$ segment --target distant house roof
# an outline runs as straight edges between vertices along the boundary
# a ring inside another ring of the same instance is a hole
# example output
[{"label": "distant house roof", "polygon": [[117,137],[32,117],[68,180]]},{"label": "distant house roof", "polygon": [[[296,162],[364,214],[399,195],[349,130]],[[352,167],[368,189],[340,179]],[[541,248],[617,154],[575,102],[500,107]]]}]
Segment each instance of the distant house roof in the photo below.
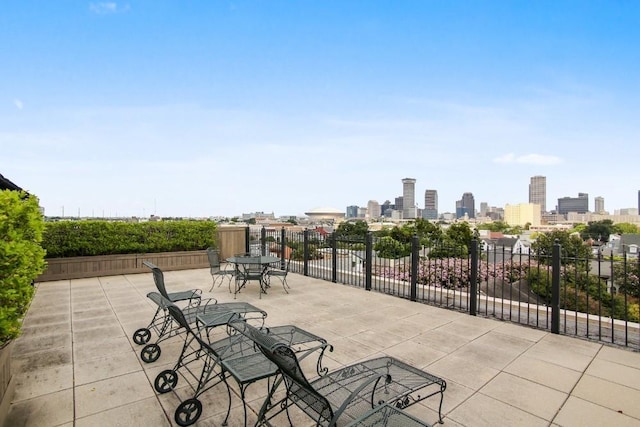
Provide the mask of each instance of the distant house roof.
[{"label": "distant house roof", "polygon": [[632,245],[634,244],[640,246],[640,234],[622,234],[621,237],[621,241],[623,245]]},{"label": "distant house roof", "polygon": [[6,178],[1,174],[0,175],[0,189],[3,190],[9,190],[22,191],[22,188],[21,188],[8,179]]},{"label": "distant house roof", "polygon": [[501,237],[503,238],[498,238],[496,241],[496,245],[499,246],[510,247],[512,248],[518,240],[517,238],[511,238]]}]

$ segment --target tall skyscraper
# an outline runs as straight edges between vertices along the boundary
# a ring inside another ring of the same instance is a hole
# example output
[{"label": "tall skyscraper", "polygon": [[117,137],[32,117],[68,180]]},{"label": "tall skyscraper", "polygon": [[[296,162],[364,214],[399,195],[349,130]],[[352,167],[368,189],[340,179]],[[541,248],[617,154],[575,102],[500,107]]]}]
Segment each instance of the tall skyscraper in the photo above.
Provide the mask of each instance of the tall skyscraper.
[{"label": "tall skyscraper", "polygon": [[470,218],[475,218],[475,202],[473,194],[470,192],[466,192],[462,194],[462,199],[456,202],[456,217],[461,218],[465,216],[465,214]]},{"label": "tall skyscraper", "polygon": [[604,198],[600,196],[596,196],[594,200],[594,212],[597,214],[601,214],[605,213],[604,202]]},{"label": "tall skyscraper", "polygon": [[542,176],[534,176],[530,178],[529,191],[529,203],[540,205],[541,212],[546,212],[546,177]]},{"label": "tall skyscraper", "polygon": [[416,179],[410,178],[402,178],[403,188],[403,219],[416,219],[415,187]]},{"label": "tall skyscraper", "polygon": [[427,189],[425,192],[425,201],[423,213],[423,219],[438,219],[438,197],[437,190]]}]

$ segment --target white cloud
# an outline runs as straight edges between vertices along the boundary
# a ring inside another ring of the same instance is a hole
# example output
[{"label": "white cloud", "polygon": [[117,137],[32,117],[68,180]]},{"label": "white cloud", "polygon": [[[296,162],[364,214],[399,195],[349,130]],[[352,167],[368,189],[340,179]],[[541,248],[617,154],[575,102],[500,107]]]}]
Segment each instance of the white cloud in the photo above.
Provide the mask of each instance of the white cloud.
[{"label": "white cloud", "polygon": [[98,3],[91,3],[89,7],[92,12],[98,14],[111,14],[115,13],[124,12],[130,9],[128,5],[123,6],[119,6],[116,2],[100,2]]},{"label": "white cloud", "polygon": [[19,99],[14,99],[13,102],[17,109],[21,110],[25,107],[24,106],[23,102]]},{"label": "white cloud", "polygon": [[492,159],[496,163],[506,164],[515,163],[521,164],[542,165],[554,165],[562,163],[562,160],[556,156],[536,154],[529,154],[518,156],[512,153],[509,153],[502,156]]}]

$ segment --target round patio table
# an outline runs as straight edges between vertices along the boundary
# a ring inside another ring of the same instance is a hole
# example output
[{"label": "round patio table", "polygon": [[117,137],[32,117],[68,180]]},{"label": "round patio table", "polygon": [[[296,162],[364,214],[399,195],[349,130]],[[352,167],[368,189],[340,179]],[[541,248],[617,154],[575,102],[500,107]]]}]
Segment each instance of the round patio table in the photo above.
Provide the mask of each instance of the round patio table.
[{"label": "round patio table", "polygon": [[[249,280],[258,280],[260,284],[260,297],[262,293],[266,294],[266,290],[269,286],[265,278],[269,265],[280,262],[280,258],[275,256],[262,256],[236,256],[227,258],[226,261],[235,265],[236,273],[236,284],[234,296],[243,288]],[[238,284],[241,279],[242,283]]]}]

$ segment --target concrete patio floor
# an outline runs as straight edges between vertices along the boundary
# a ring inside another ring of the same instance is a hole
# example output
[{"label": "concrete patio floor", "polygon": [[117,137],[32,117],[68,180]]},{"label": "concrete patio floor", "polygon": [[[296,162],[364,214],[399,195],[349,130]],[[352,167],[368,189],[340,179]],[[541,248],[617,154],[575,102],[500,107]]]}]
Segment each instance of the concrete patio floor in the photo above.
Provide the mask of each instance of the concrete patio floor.
[{"label": "concrete patio floor", "polygon": [[[447,380],[443,409],[445,426],[535,426],[640,425],[640,353],[544,332],[513,324],[471,316],[291,273],[288,278],[291,290],[287,295],[278,284],[259,300],[255,282],[237,296],[268,312],[267,326],[294,324],[325,338],[335,349],[323,358],[330,369],[383,354],[396,357]],[[132,333],[149,322],[156,308],[145,295],[155,289],[151,273],[40,283],[24,323],[23,335],[16,342],[13,359],[16,390],[5,426],[174,426],[173,414],[180,399],[173,393],[158,395],[152,385],[157,373],[175,363],[182,345],[182,336],[163,342],[161,358],[150,365],[139,360],[141,347],[132,342]],[[219,426],[224,418],[228,399],[223,383],[202,395],[203,413],[197,426]],[[208,268],[164,273],[169,291],[199,288],[208,291],[211,281]],[[431,423],[437,422],[437,396],[411,406],[407,411]],[[266,382],[249,386],[249,426],[255,422],[256,413],[266,394]],[[243,413],[240,398],[234,394],[229,426],[243,425]],[[221,302],[234,301],[224,285],[210,293]],[[313,426],[309,418],[293,411],[295,426]],[[185,397],[190,389],[178,388],[178,394]]]}]

